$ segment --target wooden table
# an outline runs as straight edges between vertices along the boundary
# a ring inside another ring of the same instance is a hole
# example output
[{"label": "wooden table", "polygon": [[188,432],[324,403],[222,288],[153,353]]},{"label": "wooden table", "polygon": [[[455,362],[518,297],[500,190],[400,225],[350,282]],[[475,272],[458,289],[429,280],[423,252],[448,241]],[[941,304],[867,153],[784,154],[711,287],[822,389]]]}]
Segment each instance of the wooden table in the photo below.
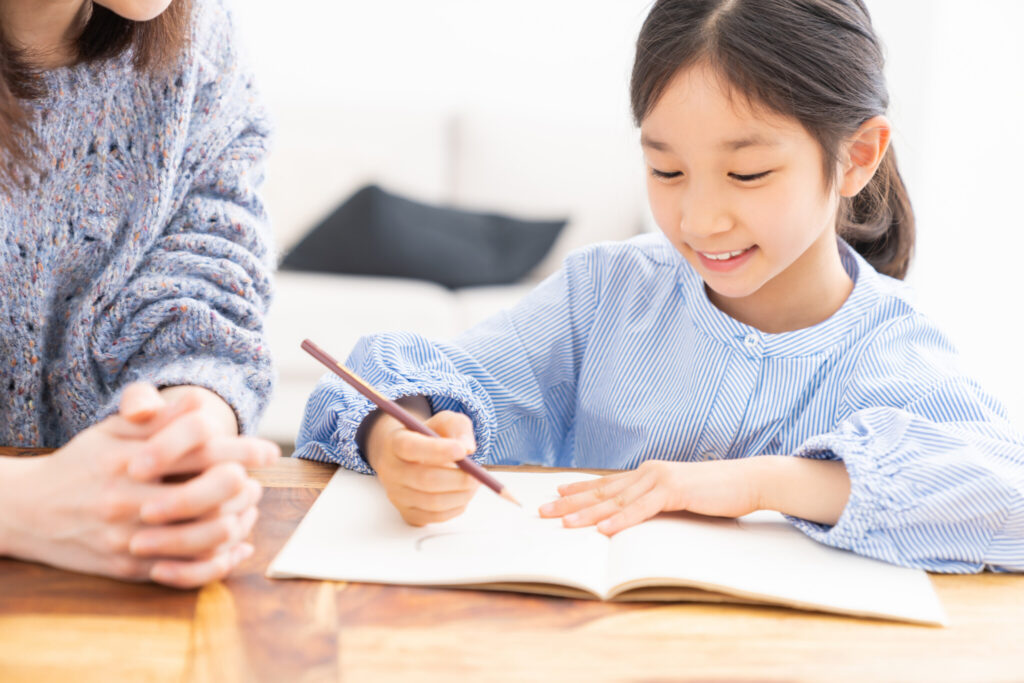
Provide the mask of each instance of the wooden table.
[{"label": "wooden table", "polygon": [[256,553],[228,580],[193,592],[122,583],[12,560],[0,560],[0,681],[203,681],[438,680],[911,680],[1024,681],[1024,575],[933,576],[933,581],[948,612],[952,626],[942,629],[762,607],[685,604],[611,604],[511,594],[298,580],[269,581],[262,574],[331,475],[334,467],[288,458],[256,475],[267,486],[255,535]]}]

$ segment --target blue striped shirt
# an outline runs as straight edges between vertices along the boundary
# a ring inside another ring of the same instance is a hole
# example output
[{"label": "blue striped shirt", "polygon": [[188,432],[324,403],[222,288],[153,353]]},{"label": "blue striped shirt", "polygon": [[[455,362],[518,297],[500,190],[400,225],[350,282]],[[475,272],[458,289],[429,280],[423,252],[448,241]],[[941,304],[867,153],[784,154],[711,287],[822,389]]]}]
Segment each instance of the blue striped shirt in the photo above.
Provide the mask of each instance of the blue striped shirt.
[{"label": "blue striped shirt", "polygon": [[[434,410],[458,410],[473,419],[481,463],[629,469],[648,459],[688,461],[776,454],[843,460],[851,480],[850,499],[836,525],[830,527],[791,517],[791,522],[817,541],[890,562],[944,572],[1024,571],[1024,436],[1007,421],[1003,407],[960,370],[955,350],[947,338],[911,304],[905,284],[881,275],[840,240],[842,263],[856,284],[846,302],[829,319],[806,329],[769,335],[729,317],[710,302],[700,277],[662,235],[645,235],[626,242],[594,245],[570,254],[563,267],[512,308],[501,312],[449,342],[434,342],[410,333],[388,333],[362,338],[347,361],[351,368],[390,397],[427,395]],[[375,406],[332,375],[325,376],[311,394],[297,441],[296,455],[370,473],[354,440],[359,424]]]}]

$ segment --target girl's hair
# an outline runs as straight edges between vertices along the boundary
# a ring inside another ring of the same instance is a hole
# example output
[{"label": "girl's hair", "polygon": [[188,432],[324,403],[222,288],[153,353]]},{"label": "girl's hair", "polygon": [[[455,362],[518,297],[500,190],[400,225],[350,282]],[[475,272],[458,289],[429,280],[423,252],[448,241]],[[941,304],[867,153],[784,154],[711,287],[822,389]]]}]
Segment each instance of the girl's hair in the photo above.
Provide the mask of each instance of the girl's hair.
[{"label": "girl's hair", "polygon": [[[752,103],[797,119],[824,150],[826,184],[833,188],[840,146],[863,122],[886,111],[889,99],[883,72],[884,57],[863,0],[656,0],[639,34],[631,83],[631,102],[634,119],[639,126],[678,71],[703,62],[720,74],[731,89]],[[916,221],[891,145],[869,184],[855,198],[842,198],[836,231],[882,273],[902,279],[906,274],[914,247]]]},{"label": "girl's hair", "polygon": [[[188,39],[191,8],[191,0],[175,0],[158,17],[146,22],[137,22],[126,19],[92,1],[86,9],[90,13],[74,45],[76,63],[96,61],[114,57],[130,49],[135,68],[155,72],[167,69],[176,60]],[[40,99],[46,94],[39,72],[30,65],[29,56],[12,44],[0,25],[0,190],[25,185],[27,181],[20,172],[34,167],[30,146],[35,141],[31,117],[22,105],[22,101]]]}]

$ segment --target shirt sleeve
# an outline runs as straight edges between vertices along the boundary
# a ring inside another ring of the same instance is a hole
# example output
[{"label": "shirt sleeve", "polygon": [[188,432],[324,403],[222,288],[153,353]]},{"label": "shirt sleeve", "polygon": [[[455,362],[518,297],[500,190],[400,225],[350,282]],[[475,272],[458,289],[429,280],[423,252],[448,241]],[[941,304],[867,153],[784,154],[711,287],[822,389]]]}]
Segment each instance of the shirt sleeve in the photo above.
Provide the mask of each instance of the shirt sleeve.
[{"label": "shirt sleeve", "polygon": [[1024,437],[1008,421],[1001,405],[958,369],[954,349],[942,335],[916,315],[894,322],[865,352],[852,379],[844,407],[845,415],[835,431],[811,438],[797,451],[796,456],[842,460],[852,482],[849,500],[836,525],[826,526],[791,517],[796,526],[820,542],[897,564],[939,572],[1024,571]]},{"label": "shirt sleeve", "polygon": [[[345,364],[390,399],[416,395],[428,396],[434,411],[451,410],[467,414],[474,422],[477,461],[492,463],[553,463],[574,417],[576,385],[598,298],[594,288],[597,251],[586,248],[569,256],[561,270],[548,278],[513,308],[501,312],[449,342],[433,342],[415,334],[391,332],[362,338]],[[359,451],[355,438],[358,427],[375,406],[331,373],[322,378],[308,400],[297,440],[296,456],[334,462],[351,469],[372,473]]]},{"label": "shirt sleeve", "polygon": [[252,433],[271,395],[272,366],[264,339],[263,321],[271,297],[273,255],[267,217],[260,193],[270,131],[268,119],[248,73],[238,61],[227,16],[220,11],[212,17],[200,13],[198,20],[210,24],[200,35],[203,41],[194,62],[186,64],[184,80],[194,84],[192,114],[176,163],[164,171],[163,178],[174,187],[168,209],[156,216],[162,227],[110,304],[98,315],[91,339],[91,353],[108,394],[100,416],[115,412],[124,386],[133,381],[148,381],[158,386],[199,385],[216,392],[235,410],[242,433]]}]

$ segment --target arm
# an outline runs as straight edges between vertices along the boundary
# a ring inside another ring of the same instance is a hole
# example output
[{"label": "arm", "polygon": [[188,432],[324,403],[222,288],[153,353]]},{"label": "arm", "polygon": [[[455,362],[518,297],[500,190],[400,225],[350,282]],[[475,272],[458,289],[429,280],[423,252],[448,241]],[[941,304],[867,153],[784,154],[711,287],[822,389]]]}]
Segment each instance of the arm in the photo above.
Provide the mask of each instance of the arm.
[{"label": "arm", "polygon": [[[576,383],[597,300],[593,283],[595,250],[584,250],[569,257],[563,269],[546,280],[511,310],[503,311],[448,343],[431,342],[415,334],[397,333],[372,336],[362,339],[345,364],[391,399],[416,395],[429,397],[433,412],[454,411],[467,414],[475,425],[476,459],[492,461],[496,458],[516,459],[518,449],[541,461],[553,461],[572,419]],[[355,433],[375,406],[334,376],[326,375],[310,396],[297,440],[296,456],[336,462],[348,468],[371,473],[360,453]]]},{"label": "arm", "polygon": [[944,572],[974,572],[986,569],[1024,571],[1024,436],[1007,421],[1001,405],[959,371],[953,349],[941,334],[920,318],[912,317],[896,321],[866,352],[851,381],[837,429],[807,440],[795,454],[804,458],[842,461],[850,480],[850,498],[834,526],[792,516],[791,521],[815,540],[890,562]]}]

